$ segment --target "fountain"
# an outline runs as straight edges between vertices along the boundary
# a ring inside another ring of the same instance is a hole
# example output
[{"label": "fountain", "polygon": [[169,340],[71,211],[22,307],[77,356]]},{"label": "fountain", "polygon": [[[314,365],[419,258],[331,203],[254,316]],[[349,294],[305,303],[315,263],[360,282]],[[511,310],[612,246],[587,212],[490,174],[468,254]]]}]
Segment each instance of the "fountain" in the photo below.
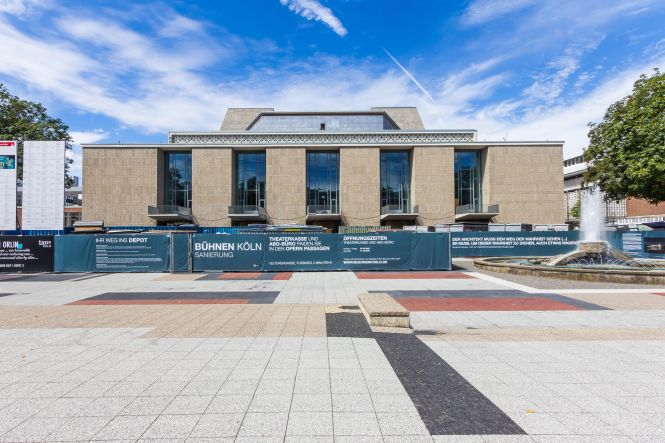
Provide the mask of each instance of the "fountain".
[{"label": "fountain", "polygon": [[598,265],[639,266],[638,262],[628,255],[610,248],[604,228],[605,222],[605,217],[601,192],[594,188],[583,197],[580,221],[580,240],[577,250],[554,258],[546,264],[551,266],[580,265],[596,266]]},{"label": "fountain", "polygon": [[605,217],[601,192],[594,188],[584,196],[581,208],[580,239],[577,250],[559,256],[551,257],[508,257],[476,259],[474,262],[478,268],[492,271],[528,275],[579,280],[625,283],[665,284],[665,262],[638,260],[610,247],[604,227]]}]

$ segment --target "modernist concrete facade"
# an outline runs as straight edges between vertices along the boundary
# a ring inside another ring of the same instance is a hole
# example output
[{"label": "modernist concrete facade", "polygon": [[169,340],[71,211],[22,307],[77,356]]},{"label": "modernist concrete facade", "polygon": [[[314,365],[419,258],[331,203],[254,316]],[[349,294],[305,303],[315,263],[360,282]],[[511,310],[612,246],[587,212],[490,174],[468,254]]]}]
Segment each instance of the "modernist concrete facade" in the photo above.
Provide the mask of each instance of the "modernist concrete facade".
[{"label": "modernist concrete facade", "polygon": [[128,226],[191,222],[205,227],[252,223],[377,226],[430,225],[459,222],[540,223],[551,224],[562,223],[566,217],[563,189],[562,142],[495,142],[479,141],[476,130],[425,130],[417,108],[372,108],[368,111],[338,112],[277,112],[269,108],[229,108],[219,131],[210,132],[170,132],[168,144],[83,144],[84,220],[103,220],[107,226]]}]

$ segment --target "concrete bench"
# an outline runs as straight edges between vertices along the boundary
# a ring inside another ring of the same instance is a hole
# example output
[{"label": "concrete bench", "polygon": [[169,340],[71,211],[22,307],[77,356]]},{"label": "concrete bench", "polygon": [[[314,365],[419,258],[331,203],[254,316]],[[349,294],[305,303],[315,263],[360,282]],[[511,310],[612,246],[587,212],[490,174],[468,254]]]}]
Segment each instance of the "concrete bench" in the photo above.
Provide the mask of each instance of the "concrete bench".
[{"label": "concrete bench", "polygon": [[368,293],[358,295],[359,305],[370,326],[410,328],[410,323],[409,311],[386,293]]}]

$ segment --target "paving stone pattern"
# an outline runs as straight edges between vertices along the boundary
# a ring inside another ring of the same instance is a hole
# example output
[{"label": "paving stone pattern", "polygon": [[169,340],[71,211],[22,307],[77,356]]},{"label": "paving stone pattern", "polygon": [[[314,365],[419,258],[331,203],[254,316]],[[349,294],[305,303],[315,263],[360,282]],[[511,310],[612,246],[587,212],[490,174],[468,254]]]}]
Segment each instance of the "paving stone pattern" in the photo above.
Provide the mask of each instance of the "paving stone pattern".
[{"label": "paving stone pattern", "polygon": [[212,300],[221,301],[225,300],[231,302],[235,300],[239,302],[253,304],[271,304],[280,293],[272,291],[239,291],[235,292],[227,291],[212,292],[202,291],[195,292],[111,292],[102,294],[71,303],[72,304],[114,304],[101,302],[113,302],[116,304],[122,304],[126,302],[136,302],[138,305],[140,301],[158,301],[171,302],[175,303],[185,301],[205,303]]},{"label": "paving stone pattern", "polygon": [[[402,290],[386,291],[398,300],[407,299],[418,299],[417,310],[483,310],[483,305],[488,308],[484,310],[562,310],[578,309],[589,310],[609,310],[607,307],[558,294],[548,293],[528,293],[523,291],[502,289],[498,290]],[[428,299],[432,300],[431,304],[433,309],[426,309]],[[436,299],[449,299],[449,302],[437,302]],[[500,309],[493,308],[491,303],[497,303]],[[531,305],[536,307],[541,309],[534,309]],[[508,304],[505,299],[510,299]]]},{"label": "paving stone pattern", "polygon": [[364,315],[355,313],[326,313],[327,336],[338,336],[375,338],[394,371],[416,407],[421,418],[432,435],[474,435],[525,434],[522,430],[506,415],[428,347],[413,334],[393,333],[373,333],[367,323]]},{"label": "paving stone pattern", "polygon": [[326,322],[327,336],[332,337],[345,337],[368,338],[373,338],[374,334],[370,328],[363,314],[361,313],[356,313],[338,312],[336,313],[326,313]]}]

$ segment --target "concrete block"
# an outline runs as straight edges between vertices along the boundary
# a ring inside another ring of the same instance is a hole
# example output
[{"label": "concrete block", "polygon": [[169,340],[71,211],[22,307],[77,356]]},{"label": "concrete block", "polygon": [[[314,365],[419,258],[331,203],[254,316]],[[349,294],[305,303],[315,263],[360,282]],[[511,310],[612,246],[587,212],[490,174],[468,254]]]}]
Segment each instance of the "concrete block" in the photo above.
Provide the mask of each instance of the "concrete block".
[{"label": "concrete block", "polygon": [[368,293],[358,295],[359,306],[370,326],[406,328],[410,327],[410,312],[391,297],[391,296],[385,293]]}]

